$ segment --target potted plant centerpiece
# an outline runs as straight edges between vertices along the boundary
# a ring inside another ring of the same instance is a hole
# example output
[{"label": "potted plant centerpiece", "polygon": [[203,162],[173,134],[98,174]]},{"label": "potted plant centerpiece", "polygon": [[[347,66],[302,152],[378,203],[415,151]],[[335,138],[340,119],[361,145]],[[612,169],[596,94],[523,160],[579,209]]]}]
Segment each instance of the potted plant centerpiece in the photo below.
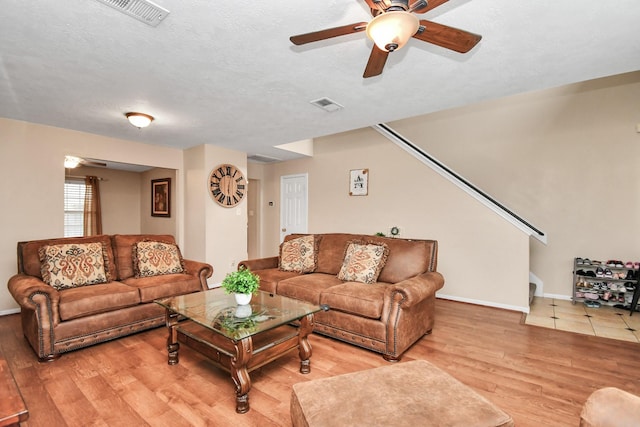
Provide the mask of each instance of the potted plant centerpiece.
[{"label": "potted plant centerpiece", "polygon": [[233,293],[238,304],[243,305],[249,304],[252,294],[255,294],[259,288],[259,277],[246,268],[242,267],[241,268],[227,275],[222,282],[221,286],[222,286],[227,294]]}]

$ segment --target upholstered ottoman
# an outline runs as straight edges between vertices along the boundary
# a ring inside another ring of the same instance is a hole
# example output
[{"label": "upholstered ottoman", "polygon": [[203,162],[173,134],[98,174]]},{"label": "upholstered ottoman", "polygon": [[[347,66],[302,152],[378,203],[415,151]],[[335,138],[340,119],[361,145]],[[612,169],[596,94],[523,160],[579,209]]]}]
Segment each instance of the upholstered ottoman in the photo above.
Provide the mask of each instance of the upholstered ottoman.
[{"label": "upholstered ottoman", "polygon": [[582,409],[580,421],[580,427],[617,427],[636,426],[640,425],[640,397],[617,388],[607,387],[595,391],[589,396]]},{"label": "upholstered ottoman", "polygon": [[444,426],[476,427],[485,426],[513,426],[514,422],[510,416],[465,385],[430,363],[421,360],[397,364],[333,377],[294,384],[291,402],[291,416],[293,427],[348,426]]}]

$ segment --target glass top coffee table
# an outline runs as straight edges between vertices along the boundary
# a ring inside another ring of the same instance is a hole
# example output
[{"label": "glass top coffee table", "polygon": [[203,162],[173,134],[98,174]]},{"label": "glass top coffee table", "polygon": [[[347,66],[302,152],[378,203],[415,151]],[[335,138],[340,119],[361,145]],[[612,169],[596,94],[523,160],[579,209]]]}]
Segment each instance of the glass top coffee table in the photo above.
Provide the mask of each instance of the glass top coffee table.
[{"label": "glass top coffee table", "polygon": [[[251,387],[250,372],[296,349],[300,358],[300,373],[305,374],[310,372],[311,346],[307,338],[313,329],[313,314],[323,309],[323,307],[260,291],[254,295],[249,306],[237,306],[233,295],[226,294],[222,288],[163,299],[154,301],[166,308],[168,363],[173,366],[179,362],[178,351],[182,343],[208,357],[214,364],[230,373],[236,388],[236,413],[246,413],[249,409],[249,392]],[[299,327],[291,325],[299,320]]]}]

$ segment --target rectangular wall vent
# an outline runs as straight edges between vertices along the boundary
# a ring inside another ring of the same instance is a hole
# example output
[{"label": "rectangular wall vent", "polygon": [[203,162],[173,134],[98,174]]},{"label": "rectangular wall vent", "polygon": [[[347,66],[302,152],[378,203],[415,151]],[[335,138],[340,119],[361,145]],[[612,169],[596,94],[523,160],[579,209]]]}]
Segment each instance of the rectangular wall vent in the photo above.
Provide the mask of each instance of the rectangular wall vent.
[{"label": "rectangular wall vent", "polygon": [[156,26],[171,12],[148,0],[96,0],[151,26]]}]

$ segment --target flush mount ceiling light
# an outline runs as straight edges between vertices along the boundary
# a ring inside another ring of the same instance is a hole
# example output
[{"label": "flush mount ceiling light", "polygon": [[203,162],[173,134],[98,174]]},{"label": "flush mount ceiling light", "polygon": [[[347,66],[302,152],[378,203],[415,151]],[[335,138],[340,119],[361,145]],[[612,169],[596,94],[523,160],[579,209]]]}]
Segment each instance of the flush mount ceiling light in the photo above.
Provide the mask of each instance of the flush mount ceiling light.
[{"label": "flush mount ceiling light", "polygon": [[391,52],[401,49],[414,34],[418,31],[420,24],[419,19],[414,15],[408,12],[400,10],[396,10],[380,14],[374,17],[368,24],[366,28],[366,34],[376,45],[380,49],[384,51]]},{"label": "flush mount ceiling light", "polygon": [[125,115],[129,121],[132,125],[138,128],[144,128],[150,125],[150,123],[154,120],[153,116],[147,114],[135,112],[129,112],[125,114]]}]

